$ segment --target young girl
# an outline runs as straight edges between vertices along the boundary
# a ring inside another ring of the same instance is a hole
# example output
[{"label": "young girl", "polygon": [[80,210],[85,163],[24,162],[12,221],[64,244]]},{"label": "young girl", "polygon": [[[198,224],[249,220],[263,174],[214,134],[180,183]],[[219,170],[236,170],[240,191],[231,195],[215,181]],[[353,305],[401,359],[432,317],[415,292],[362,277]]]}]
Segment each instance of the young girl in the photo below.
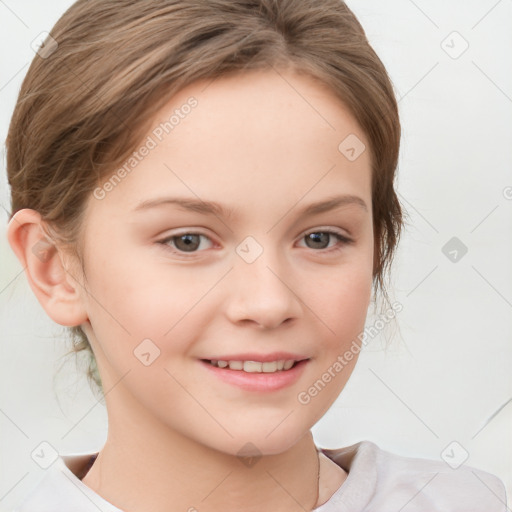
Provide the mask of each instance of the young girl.
[{"label": "young girl", "polygon": [[335,450],[317,449],[310,431],[344,389],[361,349],[366,316],[373,291],[385,294],[384,279],[402,229],[402,211],[393,186],[401,136],[397,107],[390,79],[353,14],[340,0],[79,0],[58,21],[35,58],[23,84],[7,138],[7,163],[13,203],[7,238],[25,269],[31,288],[50,317],[74,332],[77,351],[90,351],[95,357],[89,372],[104,392],[109,424],[107,441],[99,453],[57,458],[17,511],[312,511],[505,511],[506,496],[502,482],[493,475],[465,466],[454,469],[444,462],[396,456],[367,441]]}]

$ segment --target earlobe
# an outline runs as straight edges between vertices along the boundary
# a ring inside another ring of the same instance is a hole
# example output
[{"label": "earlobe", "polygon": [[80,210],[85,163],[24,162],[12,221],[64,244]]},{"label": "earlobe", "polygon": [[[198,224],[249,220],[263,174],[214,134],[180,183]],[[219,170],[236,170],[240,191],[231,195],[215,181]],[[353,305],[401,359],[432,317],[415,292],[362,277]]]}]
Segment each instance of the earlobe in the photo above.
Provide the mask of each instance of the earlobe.
[{"label": "earlobe", "polygon": [[67,326],[77,326],[88,320],[82,298],[81,285],[63,264],[64,256],[62,252],[52,240],[46,234],[43,221],[40,214],[34,210],[24,209],[17,212],[9,222],[7,236],[10,245],[24,268],[29,284],[40,303],[51,318],[60,325]]}]

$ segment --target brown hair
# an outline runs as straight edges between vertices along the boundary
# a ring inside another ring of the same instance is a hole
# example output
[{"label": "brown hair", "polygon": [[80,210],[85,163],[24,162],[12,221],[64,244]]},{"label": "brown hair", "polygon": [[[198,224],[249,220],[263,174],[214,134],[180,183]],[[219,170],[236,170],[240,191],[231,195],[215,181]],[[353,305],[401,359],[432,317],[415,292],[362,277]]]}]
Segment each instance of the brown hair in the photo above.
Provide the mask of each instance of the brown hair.
[{"label": "brown hair", "polygon": [[[364,30],[350,9],[340,0],[78,0],[57,22],[46,45],[46,51],[35,56],[22,86],[7,136],[7,168],[12,197],[12,213],[28,207],[39,212],[60,242],[71,247],[80,259],[81,219],[86,201],[99,182],[127,157],[146,132],[155,113],[178,91],[192,82],[250,69],[293,66],[296,71],[315,77],[328,86],[349,109],[369,139],[372,164],[372,205],[376,247],[373,276],[375,285],[387,298],[383,277],[390,264],[403,227],[402,210],[394,188],[400,141],[400,125],[396,100],[387,71],[367,40]],[[101,386],[90,345],[80,327],[73,327],[75,352],[85,351],[91,357],[87,376]]]}]

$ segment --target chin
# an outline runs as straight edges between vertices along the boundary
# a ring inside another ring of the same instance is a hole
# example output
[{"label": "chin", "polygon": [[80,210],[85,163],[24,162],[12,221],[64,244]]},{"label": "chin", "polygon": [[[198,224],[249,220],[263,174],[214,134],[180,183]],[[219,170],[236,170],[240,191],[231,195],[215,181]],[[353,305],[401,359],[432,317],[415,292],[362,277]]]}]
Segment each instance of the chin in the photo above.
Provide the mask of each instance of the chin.
[{"label": "chin", "polygon": [[245,433],[239,431],[236,433],[233,432],[234,438],[230,438],[219,450],[232,455],[247,457],[277,455],[285,452],[289,450],[299,442],[309,431],[307,428],[299,431],[296,427],[292,431],[290,428],[281,430],[274,424],[273,426],[263,430],[248,429]]}]

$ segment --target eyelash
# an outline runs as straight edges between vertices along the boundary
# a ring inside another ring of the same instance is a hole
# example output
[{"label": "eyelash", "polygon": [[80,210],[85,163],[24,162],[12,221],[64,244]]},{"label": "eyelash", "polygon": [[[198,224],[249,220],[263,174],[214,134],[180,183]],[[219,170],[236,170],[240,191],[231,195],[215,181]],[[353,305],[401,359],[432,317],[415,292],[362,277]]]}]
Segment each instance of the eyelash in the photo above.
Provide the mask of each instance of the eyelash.
[{"label": "eyelash", "polygon": [[[343,247],[354,243],[354,240],[351,239],[342,234],[337,231],[328,229],[318,229],[305,233],[300,240],[302,240],[308,236],[315,233],[320,233],[332,235],[338,239],[337,245],[333,247],[324,249],[310,249],[315,252],[331,254],[342,250]],[[176,234],[175,234],[157,242],[158,244],[162,245],[165,250],[169,250],[175,254],[184,255],[187,257],[194,257],[185,255],[194,255],[203,251],[195,251],[187,252],[172,248],[168,243],[175,239],[187,235],[197,235],[205,238],[210,239],[207,235],[197,232],[188,231]]]}]

